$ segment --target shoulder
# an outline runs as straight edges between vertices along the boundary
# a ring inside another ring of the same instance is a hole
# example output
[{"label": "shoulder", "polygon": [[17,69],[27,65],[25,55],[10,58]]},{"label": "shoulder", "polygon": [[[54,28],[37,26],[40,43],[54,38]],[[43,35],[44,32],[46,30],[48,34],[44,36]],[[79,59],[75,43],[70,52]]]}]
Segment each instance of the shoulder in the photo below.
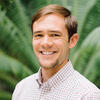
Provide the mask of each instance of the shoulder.
[{"label": "shoulder", "polygon": [[82,95],[83,99],[81,100],[100,100],[100,90],[97,86],[96,88],[96,85],[91,82],[86,78],[78,72],[76,71],[75,70],[75,75],[74,76],[76,80],[77,86],[77,87],[79,90],[79,91]]},{"label": "shoulder", "polygon": [[92,91],[89,93],[85,94],[82,98],[82,100],[100,100],[100,90],[98,89],[99,90]]},{"label": "shoulder", "polygon": [[[12,96],[12,100],[18,100],[18,99],[22,93],[26,90],[27,91],[30,87],[31,89],[31,85],[32,86],[38,85],[34,82],[36,82],[36,79],[38,75],[36,74],[38,73],[31,75],[25,78],[19,82],[16,86]],[[33,83],[34,83],[34,84],[33,85]]]},{"label": "shoulder", "polygon": [[36,80],[38,76],[36,72],[35,74],[33,74],[25,78],[19,82],[19,83],[15,86],[26,85],[30,84]]},{"label": "shoulder", "polygon": [[95,84],[94,84],[82,75],[78,72],[76,71],[75,70],[75,75],[74,76],[76,80],[79,84],[79,86],[83,87],[81,88],[86,88],[88,90],[93,90],[98,89]]}]

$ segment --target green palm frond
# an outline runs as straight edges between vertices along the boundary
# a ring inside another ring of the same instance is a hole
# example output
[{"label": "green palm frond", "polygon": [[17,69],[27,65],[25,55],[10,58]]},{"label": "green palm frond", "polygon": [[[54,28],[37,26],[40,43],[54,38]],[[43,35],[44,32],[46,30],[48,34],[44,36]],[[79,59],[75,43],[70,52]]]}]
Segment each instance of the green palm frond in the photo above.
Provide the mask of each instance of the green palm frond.
[{"label": "green palm frond", "polygon": [[86,23],[87,25],[87,19],[89,12],[90,14],[91,9],[96,9],[94,7],[96,4],[96,0],[86,1],[88,0],[80,0],[82,1],[78,0],[73,0],[75,1],[72,0],[68,2],[70,2],[73,4],[71,4],[72,6],[72,13],[75,17],[76,15],[76,17],[78,21],[78,31],[79,37],[80,35],[79,41],[77,45],[72,51],[73,52],[74,52],[78,49],[76,48],[79,48],[82,42],[89,33],[90,32],[86,33],[83,33],[83,29],[85,25]]},{"label": "green palm frond", "polygon": [[100,27],[98,27],[94,29],[87,37],[84,41],[82,45],[84,46],[88,45],[93,46],[100,46]]},{"label": "green palm frond", "polygon": [[74,0],[72,11],[72,12],[77,18],[79,26],[78,27],[79,31],[78,31],[80,35],[85,21],[89,12],[94,5],[95,5],[96,1],[97,0],[86,1],[88,0],[80,0],[82,1],[78,0]]},{"label": "green palm frond", "polygon": [[26,12],[29,18],[30,18],[30,22],[31,24],[31,19],[35,12],[41,8],[42,7],[47,5],[48,4],[48,0],[25,0],[27,1],[23,0],[22,1],[22,2],[25,8],[26,8]]},{"label": "green palm frond", "polygon": [[[100,49],[100,39],[99,41],[100,33],[99,35],[100,31],[100,27],[99,27],[97,28],[92,32],[90,34],[84,41],[82,45],[80,47],[78,51],[77,49],[77,52],[72,55],[74,56],[71,56],[73,63],[74,64],[79,65],[79,63],[82,67],[82,68],[86,69],[83,67],[85,63],[84,62],[85,61],[90,62],[87,60],[92,58],[91,57],[94,53]],[[77,70],[81,69],[77,67]],[[83,72],[83,70],[79,70],[82,72]],[[82,62],[83,61],[83,65]],[[81,59],[84,59],[82,60]],[[80,59],[80,62],[79,61]]]},{"label": "green palm frond", "polygon": [[73,64],[76,70],[77,70],[81,73],[83,73],[88,64],[91,60],[91,58],[95,52],[96,50],[96,49],[90,46],[86,46],[82,48],[79,49],[81,50],[77,51],[72,57],[71,56]]},{"label": "green palm frond", "polygon": [[19,81],[20,80],[25,77],[32,74],[33,72],[28,68],[26,68],[28,67],[24,65],[16,59],[12,58],[11,56],[7,56],[7,55],[1,52],[0,53],[0,71],[2,71],[12,75],[18,79],[19,77]]},{"label": "green palm frond", "polygon": [[15,77],[14,79],[13,75],[11,75],[2,71],[0,71],[0,85],[1,89],[0,90],[3,89],[1,90],[6,90],[12,92],[15,87],[15,85],[19,82]]},{"label": "green palm frond", "polygon": [[89,12],[87,17],[85,21],[84,20],[84,24],[81,31],[81,35],[82,39],[80,39],[79,43],[81,44],[83,41],[90,33],[91,32],[96,28],[100,26],[100,0],[95,0],[97,1],[94,6],[90,9],[90,12]]},{"label": "green palm frond", "polygon": [[100,52],[99,51],[95,53],[91,59],[91,60],[88,64],[83,74],[85,76],[86,76],[90,81],[95,82],[99,76],[100,79],[100,69],[99,71],[100,67]]},{"label": "green palm frond", "polygon": [[64,1],[60,0],[61,1],[57,0],[48,0],[48,2],[47,0],[48,4],[59,4],[63,6],[66,6],[67,2],[67,0],[62,0]]},{"label": "green palm frond", "polygon": [[21,34],[27,39],[27,43],[28,41],[31,45],[31,37],[32,39],[31,35],[32,35],[31,31],[29,27],[29,22],[30,22],[28,17],[25,12],[24,6],[22,5],[21,0],[11,0],[13,1],[9,0],[10,1],[6,0],[2,2],[6,3],[5,4],[7,11],[7,15],[11,21],[12,20],[15,24],[16,22],[16,25],[21,32]]},{"label": "green palm frond", "polygon": [[[33,52],[29,44],[26,39],[22,36],[21,32],[17,29],[14,23],[6,16],[5,15],[2,10],[1,12],[0,10],[1,15],[0,13],[0,33],[3,33],[1,34],[0,35],[0,45],[5,48],[6,46],[6,48],[11,55],[18,58],[18,59],[29,66],[30,66],[31,69],[35,72],[38,68],[39,65],[38,64],[35,57]],[[34,62],[33,64],[33,60],[34,58]],[[24,53],[23,51],[24,49]]]},{"label": "green palm frond", "polygon": [[90,14],[91,9],[96,9],[94,7],[96,4],[97,3],[96,0],[86,1],[88,0],[80,0],[82,1],[78,0],[76,0],[72,1],[74,0],[69,0],[68,2],[68,6],[69,4],[72,8],[71,7],[72,13],[76,18],[78,22],[78,28],[79,40],[75,48],[71,50],[71,54],[73,55],[76,51],[77,53],[77,51],[80,47],[80,46],[85,38],[87,38],[85,37],[89,35],[87,34],[91,34],[89,32],[87,33],[84,32],[83,34],[83,29],[86,23],[87,24],[87,22],[86,22],[88,17],[89,12]]},{"label": "green palm frond", "polygon": [[11,100],[11,93],[10,93],[6,91],[0,90],[0,100]]}]

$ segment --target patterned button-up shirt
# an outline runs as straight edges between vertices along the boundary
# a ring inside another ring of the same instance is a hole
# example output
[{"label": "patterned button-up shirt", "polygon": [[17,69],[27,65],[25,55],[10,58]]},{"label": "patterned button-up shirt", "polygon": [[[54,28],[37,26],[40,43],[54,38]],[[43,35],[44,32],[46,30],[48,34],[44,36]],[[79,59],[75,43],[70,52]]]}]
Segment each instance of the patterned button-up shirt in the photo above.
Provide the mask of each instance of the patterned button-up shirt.
[{"label": "patterned button-up shirt", "polygon": [[41,70],[37,71],[39,72],[35,74],[28,77],[24,79],[20,82],[17,85],[13,94],[12,100],[100,100],[100,90],[92,83],[79,73],[73,69],[73,67],[70,61],[68,63],[53,76],[46,82],[44,83],[41,82]]}]

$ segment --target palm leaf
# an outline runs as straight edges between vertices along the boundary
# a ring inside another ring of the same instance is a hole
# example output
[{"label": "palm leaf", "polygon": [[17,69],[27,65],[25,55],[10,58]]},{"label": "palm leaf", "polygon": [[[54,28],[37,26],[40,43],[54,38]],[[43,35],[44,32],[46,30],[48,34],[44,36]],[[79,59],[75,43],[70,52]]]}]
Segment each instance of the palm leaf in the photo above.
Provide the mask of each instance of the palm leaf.
[{"label": "palm leaf", "polygon": [[[100,65],[99,66],[100,62],[99,64],[98,61],[100,57],[99,53],[100,49],[100,38],[99,40],[100,34],[99,35],[100,31],[100,27],[97,28],[92,32],[91,33],[84,41],[80,48],[72,58],[73,58],[72,60],[75,67],[75,69],[76,69],[83,74],[92,81],[94,82],[95,78],[98,78],[95,76],[99,76],[97,75],[98,71],[98,68]],[[91,74],[93,70],[93,76],[91,76],[90,72]],[[95,70],[93,69],[96,68]]]},{"label": "palm leaf", "polygon": [[10,17],[8,18],[14,22],[12,23],[16,23],[16,25],[21,32],[23,36],[27,39],[27,43],[28,41],[31,45],[31,40],[32,36],[30,35],[32,35],[31,31],[29,27],[29,21],[28,16],[26,16],[24,7],[21,2],[21,0],[14,0],[12,1],[8,0],[10,1],[6,0],[1,1],[6,4],[5,5],[7,10],[7,16]]},{"label": "palm leaf", "polygon": [[[5,48],[6,46],[6,48],[11,55],[18,58],[18,59],[29,66],[30,66],[31,69],[35,72],[38,68],[39,65],[38,64],[32,50],[26,40],[22,35],[21,33],[16,27],[10,19],[9,21],[9,18],[5,16],[3,11],[0,11],[1,15],[0,13],[0,36],[1,34],[0,39],[0,45]],[[16,44],[16,49],[15,47]],[[34,59],[34,64],[33,62]],[[24,49],[24,53],[23,51]]]},{"label": "palm leaf", "polygon": [[99,80],[100,76],[100,69],[99,71],[100,67],[100,51],[99,53],[100,49],[99,51],[95,53],[91,59],[91,60],[88,64],[83,74],[85,76],[91,81],[93,82],[97,81],[97,77]]},{"label": "palm leaf", "polygon": [[33,73],[29,68],[26,68],[28,67],[24,65],[16,59],[12,58],[13,57],[8,56],[5,54],[1,52],[0,55],[0,71],[2,71],[12,75],[18,79],[20,80],[25,77]]},{"label": "palm leaf", "polygon": [[90,33],[88,32],[89,33],[84,33],[82,32],[84,27],[87,22],[86,22],[88,15],[93,7],[95,10],[94,6],[96,5],[96,0],[90,0],[92,1],[88,0],[90,1],[84,0],[79,1],[81,0],[76,0],[72,1],[74,0],[69,1],[73,4],[71,4],[72,6],[72,14],[77,18],[78,22],[78,32],[80,39],[79,37],[79,41],[77,45],[72,51],[72,53],[76,52],[77,48],[79,48],[82,42],[85,38],[85,36],[86,36]]},{"label": "palm leaf", "polygon": [[81,31],[82,29],[87,16],[92,7],[95,5],[96,1],[97,0],[86,1],[88,0],[80,0],[82,1],[78,0],[74,0],[73,5],[74,5],[72,9],[72,13],[76,16],[79,24],[79,34],[81,34]]},{"label": "palm leaf", "polygon": [[11,100],[11,93],[10,93],[6,91],[0,90],[0,100]]},{"label": "palm leaf", "polygon": [[22,0],[22,2],[26,9],[26,12],[29,18],[30,18],[30,23],[31,21],[31,19],[35,12],[41,8],[42,7],[47,5],[48,3],[47,4],[48,0],[28,0],[30,1],[26,0]]},{"label": "palm leaf", "polygon": [[94,5],[88,14],[88,15],[85,21],[84,20],[84,24],[81,31],[81,35],[82,39],[78,42],[82,43],[83,41],[87,36],[87,35],[91,34],[89,33],[95,29],[95,28],[100,26],[100,22],[99,24],[100,20],[100,0],[97,0],[96,4]]},{"label": "palm leaf", "polygon": [[7,73],[6,73],[2,71],[0,71],[0,85],[1,89],[5,90],[10,91],[12,92],[15,86],[18,82],[18,80],[12,76]]},{"label": "palm leaf", "polygon": [[94,29],[88,36],[84,41],[82,45],[83,46],[89,45],[92,46],[100,46],[100,33],[99,35],[100,31],[100,27],[98,27]]}]

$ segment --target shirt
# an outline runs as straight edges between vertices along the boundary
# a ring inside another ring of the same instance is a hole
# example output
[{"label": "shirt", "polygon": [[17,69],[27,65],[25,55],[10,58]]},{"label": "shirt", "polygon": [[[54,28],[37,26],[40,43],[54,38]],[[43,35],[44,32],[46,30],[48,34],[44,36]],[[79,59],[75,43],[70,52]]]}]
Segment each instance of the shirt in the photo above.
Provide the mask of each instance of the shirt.
[{"label": "shirt", "polygon": [[37,71],[39,72],[28,77],[22,80],[22,81],[18,83],[14,91],[12,98],[12,100],[100,100],[100,90],[92,83],[83,76],[80,73],[75,70],[74,69],[71,63],[71,61],[70,61],[62,68],[46,82],[44,83],[41,82],[41,70]]}]

